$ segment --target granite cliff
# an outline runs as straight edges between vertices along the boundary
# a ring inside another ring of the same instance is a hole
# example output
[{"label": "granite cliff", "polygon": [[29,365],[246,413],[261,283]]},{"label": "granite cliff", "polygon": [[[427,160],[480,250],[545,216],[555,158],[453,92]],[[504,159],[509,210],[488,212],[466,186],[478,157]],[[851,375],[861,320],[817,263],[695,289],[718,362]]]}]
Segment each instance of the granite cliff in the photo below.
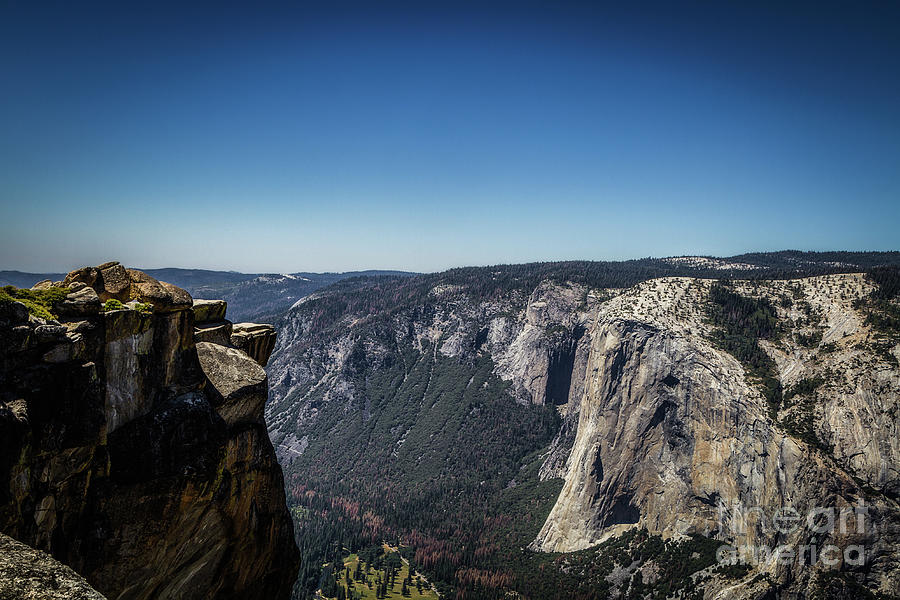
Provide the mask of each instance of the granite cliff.
[{"label": "granite cliff", "polygon": [[7,289],[0,310],[0,531],[68,565],[108,599],[210,598],[289,598],[299,559],[285,502],[282,475],[263,421],[268,382],[263,368],[275,341],[272,327],[227,322],[224,301],[194,301],[186,291],[115,262],[73,271],[60,282],[41,282],[28,291]]},{"label": "granite cliff", "polygon": [[[782,301],[778,316],[790,332],[764,349],[775,361],[778,379],[787,391],[803,389],[774,412],[737,359],[717,346],[704,310],[712,281],[677,278],[649,281],[600,305],[589,331],[588,371],[582,392],[573,398],[577,432],[564,468],[565,485],[532,547],[543,551],[570,552],[590,547],[634,527],[671,537],[700,533],[728,541],[733,548],[832,546],[864,551],[863,557],[840,555],[835,568],[851,573],[869,589],[891,592],[900,588],[900,511],[897,504],[900,373],[896,360],[876,355],[868,344],[875,335],[853,304],[873,291],[861,274],[847,274],[791,281],[736,283],[735,288],[742,296],[773,299],[802,297],[810,316]],[[822,563],[808,558],[781,562],[774,556],[759,561],[755,571],[765,573],[786,590],[810,591],[823,571]],[[817,510],[846,512],[852,520],[845,530],[802,526],[791,532],[778,531],[772,521],[788,507],[804,517]],[[758,597],[760,579],[750,578],[708,596],[717,598]],[[801,436],[791,425],[804,410],[811,429]]]}]

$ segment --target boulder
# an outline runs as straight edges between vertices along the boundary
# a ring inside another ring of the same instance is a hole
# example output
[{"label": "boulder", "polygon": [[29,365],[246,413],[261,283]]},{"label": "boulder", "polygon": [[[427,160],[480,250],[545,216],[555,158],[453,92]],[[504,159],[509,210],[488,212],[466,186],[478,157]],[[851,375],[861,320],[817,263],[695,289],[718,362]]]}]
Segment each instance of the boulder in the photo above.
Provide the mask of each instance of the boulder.
[{"label": "boulder", "polygon": [[[165,282],[161,282],[141,271],[134,269],[127,269],[118,262],[112,261],[93,267],[86,267],[70,272],[62,283],[62,287],[68,287],[74,291],[78,291],[85,287],[91,287],[97,295],[101,303],[114,299],[125,303],[134,300],[153,305],[154,312],[161,313],[180,311],[191,307],[193,302],[189,293],[181,288]],[[46,281],[36,285],[57,285]]]},{"label": "boulder", "polygon": [[164,312],[173,312],[190,308],[192,304],[192,299],[188,292],[174,285],[159,281],[143,272],[135,269],[126,269],[131,283],[130,293],[131,299],[136,299],[143,303],[148,303],[153,305],[155,313]]},{"label": "boulder", "polygon": [[131,295],[133,299],[137,299],[144,302],[162,305],[167,299],[166,293],[159,281],[143,272],[135,269],[127,269],[127,273],[131,282]]},{"label": "boulder", "polygon": [[160,282],[169,297],[168,311],[172,311],[189,309],[193,305],[193,300],[189,293],[182,288],[166,282]]},{"label": "boulder", "polygon": [[29,314],[27,320],[29,325],[35,327],[42,325],[53,324],[60,324],[57,322],[52,323],[47,320],[32,314]]},{"label": "boulder", "polygon": [[65,299],[54,304],[53,308],[56,313],[62,316],[86,316],[95,315],[99,313],[101,305],[99,297],[92,287],[85,287],[67,294]]},{"label": "boulder", "polygon": [[275,345],[276,334],[273,326],[266,324],[241,323],[234,324],[230,343],[235,347],[242,350],[261,365],[266,365]]},{"label": "boulder", "polygon": [[92,332],[97,329],[97,325],[88,320],[83,320],[79,321],[70,321],[64,324],[69,333],[79,333],[83,334]]},{"label": "boulder", "polygon": [[236,349],[208,342],[200,342],[196,346],[200,364],[209,384],[207,389],[213,405],[219,414],[229,426],[241,423],[263,423],[263,411],[267,396],[267,377],[264,369],[246,354]]},{"label": "boulder", "polygon": [[45,279],[33,285],[31,289],[34,290],[44,290],[49,289],[52,285],[52,281],[48,279]]},{"label": "boulder", "polygon": [[194,299],[193,306],[194,320],[195,324],[206,323],[216,321],[221,321],[225,319],[227,304],[225,300],[216,300]]},{"label": "boulder", "polygon": [[194,326],[194,342],[208,342],[226,346],[230,345],[230,340],[232,332],[232,323],[226,320],[204,323]]},{"label": "boulder", "polygon": [[125,268],[117,262],[113,262],[97,267],[99,274],[94,286],[99,295],[100,299],[104,302],[110,299],[115,299],[124,302],[130,300],[130,293],[131,281]]},{"label": "boulder", "polygon": [[94,267],[83,267],[69,272],[62,282],[63,287],[67,287],[74,282],[80,282],[89,286],[93,286],[100,272]]}]

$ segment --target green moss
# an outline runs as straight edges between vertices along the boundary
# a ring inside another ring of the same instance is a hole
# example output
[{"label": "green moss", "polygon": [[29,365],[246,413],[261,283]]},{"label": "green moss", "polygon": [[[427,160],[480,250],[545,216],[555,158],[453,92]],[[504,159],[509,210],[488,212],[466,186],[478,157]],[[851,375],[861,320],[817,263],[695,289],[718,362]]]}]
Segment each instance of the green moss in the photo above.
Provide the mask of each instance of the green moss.
[{"label": "green moss", "polygon": [[136,310],[143,314],[148,315],[153,313],[153,305],[148,303],[138,303],[134,305],[134,310]]},{"label": "green moss", "polygon": [[118,300],[114,299],[110,299],[103,304],[102,311],[107,312],[126,309],[135,310],[145,315],[150,315],[153,311],[153,304],[138,303],[127,305],[124,304]]},{"label": "green moss", "polygon": [[5,303],[20,302],[26,306],[30,314],[47,320],[56,319],[57,315],[53,311],[53,304],[63,300],[69,292],[69,289],[53,287],[41,290],[22,289],[11,286],[4,286],[0,291],[0,304]]},{"label": "green moss", "polygon": [[116,310],[121,310],[127,308],[118,300],[114,299],[110,299],[105,302],[102,309],[105,312]]}]

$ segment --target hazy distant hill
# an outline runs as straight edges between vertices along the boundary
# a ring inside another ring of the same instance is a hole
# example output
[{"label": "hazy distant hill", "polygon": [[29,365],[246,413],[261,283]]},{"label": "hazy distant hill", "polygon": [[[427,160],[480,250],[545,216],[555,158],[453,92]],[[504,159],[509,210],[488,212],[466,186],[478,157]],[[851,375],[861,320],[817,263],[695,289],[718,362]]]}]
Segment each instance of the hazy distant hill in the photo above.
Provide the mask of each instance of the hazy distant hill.
[{"label": "hazy distant hill", "polygon": [[[216,285],[230,282],[234,283],[254,278],[257,274],[249,274],[232,271],[221,271],[197,269],[167,268],[159,269],[139,269],[162,281],[166,281],[185,288],[206,285]],[[16,271],[0,271],[0,285],[13,285],[17,287],[29,287],[38,282],[47,279],[54,281],[62,280],[67,273],[35,273]]]},{"label": "hazy distant hill", "polygon": [[46,279],[50,279],[54,281],[58,281],[65,277],[66,273],[50,273],[44,274],[15,271],[0,271],[0,286],[10,285],[21,288],[26,288],[30,287],[39,281]]},{"label": "hazy distant hill", "polygon": [[368,271],[337,273],[245,274],[227,274],[232,276],[241,275],[240,279],[230,278],[203,280],[195,271],[176,269],[164,269],[147,271],[158,279],[172,283],[186,289],[196,298],[225,299],[228,303],[228,313],[234,322],[251,321],[272,322],[300,299],[326,286],[350,277],[388,275],[411,276],[415,274],[396,271]]},{"label": "hazy distant hill", "polygon": [[[188,290],[194,298],[224,299],[228,302],[228,315],[234,321],[270,321],[282,314],[298,300],[324,287],[350,277],[387,275],[410,276],[415,274],[399,271],[381,271],[375,270],[334,273],[250,274],[231,271],[219,271],[199,269],[163,268],[159,269],[140,269],[157,279],[171,283]],[[29,273],[17,271],[0,271],[0,286],[11,285],[25,289],[46,278],[57,282],[65,277],[65,273]]]}]

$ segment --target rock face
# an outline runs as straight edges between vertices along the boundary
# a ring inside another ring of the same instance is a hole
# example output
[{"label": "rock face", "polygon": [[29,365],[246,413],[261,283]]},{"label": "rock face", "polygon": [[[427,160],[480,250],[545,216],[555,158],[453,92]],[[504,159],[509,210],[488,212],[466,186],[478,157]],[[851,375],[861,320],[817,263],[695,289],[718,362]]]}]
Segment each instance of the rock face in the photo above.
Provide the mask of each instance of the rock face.
[{"label": "rock face", "polygon": [[214,322],[197,324],[194,330],[194,338],[195,342],[209,342],[225,346],[231,345],[231,335],[234,327],[230,321],[223,320]]},{"label": "rock face", "polygon": [[232,345],[242,350],[265,367],[275,346],[276,338],[275,328],[270,325],[249,323],[238,323],[233,326],[230,340]]},{"label": "rock face", "polygon": [[80,576],[70,568],[60,563],[47,554],[36,550],[0,533],[0,598],[7,600],[107,600],[95,590]]},{"label": "rock face", "polygon": [[[89,295],[91,310],[59,310],[61,323],[46,323],[32,316],[24,323],[7,317],[0,328],[0,530],[70,566],[110,599],[205,598],[289,598],[299,559],[284,498],[282,474],[263,423],[267,381],[262,367],[240,350],[207,342],[195,344],[191,298],[185,291],[114,263],[73,271],[65,280],[72,291],[59,308]],[[152,310],[117,310],[98,312],[100,298],[153,303]]]},{"label": "rock face", "polygon": [[[776,358],[780,379],[788,387],[805,378],[830,374],[816,394],[818,437],[837,441],[831,454],[791,436],[773,421],[761,392],[746,379],[741,364],[709,341],[710,329],[702,313],[710,282],[685,279],[649,281],[601,306],[590,332],[589,373],[581,396],[575,440],[566,463],[564,488],[532,547],[537,550],[568,552],[589,547],[630,528],[641,527],[668,537],[697,533],[726,540],[736,548],[816,545],[864,548],[865,568],[841,556],[839,562],[843,569],[865,573],[866,586],[884,591],[900,588],[900,512],[892,496],[900,460],[896,447],[900,382],[897,366],[874,357],[859,342],[869,335],[851,304],[868,290],[860,275],[840,275],[788,282],[769,282],[764,286],[738,285],[742,294],[777,299],[796,290],[808,301],[818,319],[810,326],[822,331],[826,352],[799,344],[796,333],[767,350]],[[852,525],[817,531],[805,524],[789,534],[775,530],[772,519],[788,507],[805,517],[818,508],[852,515]],[[823,565],[780,564],[773,557],[758,567],[778,581],[801,590]],[[741,597],[740,584],[722,592],[721,598]],[[791,321],[791,310],[781,309],[783,320]],[[864,525],[859,528],[856,514],[864,513]]]}]

